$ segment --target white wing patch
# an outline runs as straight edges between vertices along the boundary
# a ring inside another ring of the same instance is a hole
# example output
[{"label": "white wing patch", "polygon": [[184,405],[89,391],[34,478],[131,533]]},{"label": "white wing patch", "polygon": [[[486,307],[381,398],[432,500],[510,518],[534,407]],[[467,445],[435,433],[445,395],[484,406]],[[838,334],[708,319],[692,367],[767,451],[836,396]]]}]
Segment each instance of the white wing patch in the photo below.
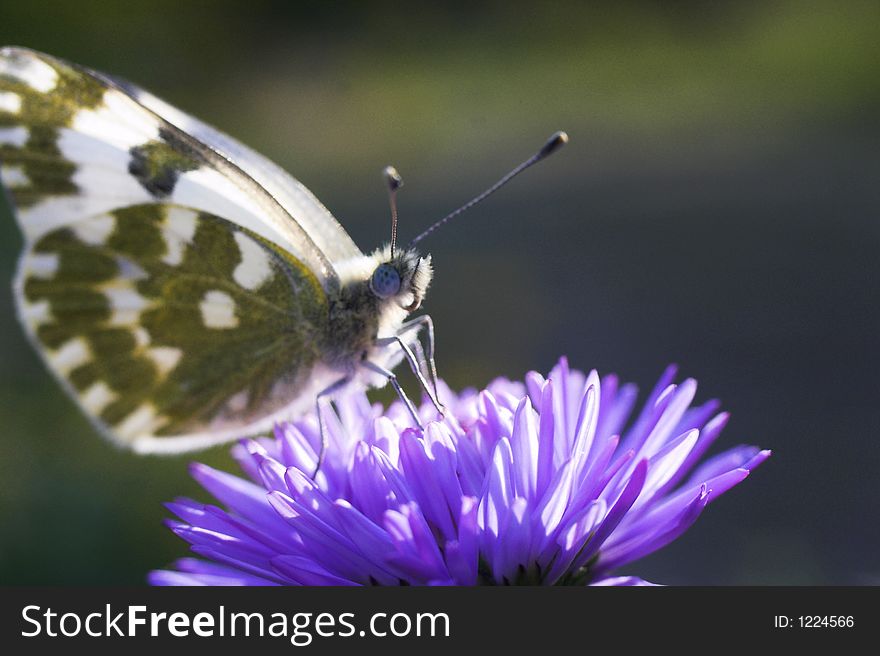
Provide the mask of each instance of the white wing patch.
[{"label": "white wing patch", "polygon": [[71,127],[73,131],[98,139],[112,145],[126,153],[132,148],[159,139],[159,123],[135,105],[126,97],[118,93],[105,93],[103,105],[93,110],[81,110],[74,115]]},{"label": "white wing patch", "polygon": [[234,232],[234,238],[239,248],[242,260],[233,272],[233,279],[242,287],[249,290],[254,290],[258,288],[273,275],[273,271],[269,254],[266,250],[250,237],[243,232]]},{"label": "white wing patch", "polygon": [[0,91],[0,111],[9,113],[16,114],[20,111],[22,102],[21,96],[13,92]]},{"label": "white wing patch", "polygon": [[151,339],[149,333],[146,329],[141,326],[138,326],[131,331],[135,339],[135,343],[139,348],[143,348],[147,346],[151,343]]},{"label": "white wing patch", "polygon": [[115,227],[116,221],[115,217],[109,214],[102,214],[83,221],[76,222],[69,226],[79,240],[87,244],[98,246],[104,245]]},{"label": "white wing patch", "polygon": [[239,323],[238,319],[235,314],[236,305],[234,300],[228,293],[218,290],[211,290],[206,293],[199,305],[204,326],[211,329],[228,329],[237,327]]},{"label": "white wing patch", "polygon": [[180,349],[172,347],[153,347],[146,350],[146,353],[157,367],[160,375],[165,376],[169,374],[177,365],[180,361],[184,352]]},{"label": "white wing patch", "polygon": [[20,148],[26,144],[29,138],[29,133],[26,128],[19,126],[12,127],[0,127],[0,145],[10,146]]},{"label": "white wing patch", "polygon": [[43,93],[49,93],[57,86],[58,74],[51,66],[36,58],[13,50],[4,50],[4,57],[0,57],[0,74],[16,79],[26,84],[36,91]]},{"label": "white wing patch", "polygon": [[81,337],[75,337],[64,344],[56,351],[47,353],[47,358],[55,370],[62,376],[67,377],[72,370],[91,361],[92,357],[91,351],[85,339]]},{"label": "white wing patch", "polygon": [[160,415],[157,411],[156,407],[151,403],[147,402],[140,406],[123,420],[121,423],[114,427],[114,432],[125,441],[129,441],[139,436],[152,434],[160,427],[167,422],[167,418]]},{"label": "white wing patch", "polygon": [[111,403],[117,399],[119,395],[107,386],[103,381],[99,381],[88,388],[79,396],[80,403],[91,413],[97,416]]},{"label": "white wing patch", "polygon": [[49,279],[53,278],[59,267],[59,257],[57,253],[31,253],[27,259],[25,266],[25,273],[26,275],[42,279]]},{"label": "white wing patch", "polygon": [[171,207],[167,211],[162,232],[166,247],[166,252],[162,259],[163,262],[171,266],[176,266],[181,264],[183,260],[183,255],[186,245],[191,242],[196,230],[198,216],[195,211],[180,207]]},{"label": "white wing patch", "polygon": [[120,277],[132,280],[142,280],[147,278],[148,276],[147,272],[135,262],[128,258],[117,254],[114,256],[119,272]]},{"label": "white wing patch", "polygon": [[286,237],[265,221],[265,213],[252,195],[231,183],[229,179],[218,171],[208,168],[201,168],[181,174],[169,201],[182,206],[195,208],[230,220],[275,243],[286,243]]},{"label": "white wing patch", "polygon": [[112,312],[109,325],[116,327],[127,327],[138,326],[141,312],[150,307],[152,303],[137,292],[134,281],[126,278],[118,278],[97,288],[107,297]]},{"label": "white wing patch", "polygon": [[30,181],[22,166],[2,165],[4,166],[0,166],[0,176],[7,187],[13,188],[27,186],[30,182]]},{"label": "white wing patch", "polygon": [[22,322],[26,324],[33,333],[41,325],[49,322],[52,318],[51,306],[48,300],[42,300],[35,303],[29,303],[22,300],[19,310],[19,316]]}]

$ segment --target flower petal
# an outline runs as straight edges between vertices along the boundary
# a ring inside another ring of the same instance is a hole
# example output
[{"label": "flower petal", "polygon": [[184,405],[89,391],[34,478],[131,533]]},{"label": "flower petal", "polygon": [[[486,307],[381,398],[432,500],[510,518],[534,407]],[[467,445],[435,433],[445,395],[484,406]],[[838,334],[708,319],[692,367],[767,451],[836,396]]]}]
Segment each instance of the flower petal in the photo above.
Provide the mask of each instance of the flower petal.
[{"label": "flower petal", "polygon": [[301,556],[282,555],[272,559],[271,563],[281,575],[290,580],[304,586],[350,586],[357,585],[357,583],[333,574],[310,558]]},{"label": "flower petal", "polygon": [[512,458],[516,465],[514,472],[515,493],[519,496],[530,500],[535,498],[537,486],[539,447],[537,417],[528,398],[524,397],[519,403],[514,416],[513,429],[510,441],[512,452]]},{"label": "flower petal", "polygon": [[609,537],[638,497],[642,490],[646,479],[648,464],[647,460],[641,459],[636,465],[626,486],[590,539],[581,553],[572,564],[575,569],[584,565],[598,552],[605,540]]},{"label": "flower petal", "polygon": [[553,410],[553,390],[552,381],[547,380],[541,389],[538,437],[537,476],[534,498],[542,499],[554,473],[554,452],[555,424]]},{"label": "flower petal", "polygon": [[704,485],[700,492],[693,501],[684,508],[680,514],[671,521],[666,529],[660,532],[644,532],[634,537],[629,541],[604,549],[600,554],[596,567],[596,572],[612,570],[631,562],[661,548],[679,536],[692,525],[705,507],[708,501],[708,494]]},{"label": "flower petal", "polygon": [[514,485],[511,474],[513,464],[509,440],[505,437],[498,441],[486,479],[485,490],[482,496],[479,512],[481,528],[493,536],[497,536],[500,526],[500,522],[514,497]]},{"label": "flower petal", "polygon": [[266,489],[239,477],[220,471],[199,463],[192,463],[190,467],[190,473],[196,481],[216,498],[236,513],[249,518],[259,525],[269,527],[275,526],[277,519],[266,498],[267,493]]},{"label": "flower petal", "polygon": [[657,587],[657,584],[649,582],[637,577],[629,576],[619,576],[617,577],[611,577],[597,580],[591,583],[590,586],[648,586]]},{"label": "flower petal", "polygon": [[458,523],[459,532],[457,540],[447,542],[445,551],[446,555],[447,566],[454,580],[461,585],[474,585],[477,581],[479,553],[479,527],[477,521],[478,500],[474,497],[463,497]]}]

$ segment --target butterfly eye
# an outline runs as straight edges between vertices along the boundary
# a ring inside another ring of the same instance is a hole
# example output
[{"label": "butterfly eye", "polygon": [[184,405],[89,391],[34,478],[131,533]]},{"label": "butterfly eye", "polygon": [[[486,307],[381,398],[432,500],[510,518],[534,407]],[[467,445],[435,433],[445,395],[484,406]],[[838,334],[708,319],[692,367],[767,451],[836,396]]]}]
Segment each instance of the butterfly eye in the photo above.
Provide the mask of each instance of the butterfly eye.
[{"label": "butterfly eye", "polygon": [[400,291],[401,281],[398,271],[392,266],[387,264],[381,264],[374,272],[370,281],[370,289],[380,298],[385,299],[395,295]]}]

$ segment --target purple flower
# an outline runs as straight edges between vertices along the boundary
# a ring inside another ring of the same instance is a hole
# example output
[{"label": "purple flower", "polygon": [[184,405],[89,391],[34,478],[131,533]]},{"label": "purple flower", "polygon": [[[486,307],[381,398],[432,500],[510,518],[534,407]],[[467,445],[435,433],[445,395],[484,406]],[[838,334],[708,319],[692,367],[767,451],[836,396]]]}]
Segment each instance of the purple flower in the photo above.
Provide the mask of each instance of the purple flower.
[{"label": "purple flower", "polygon": [[620,385],[616,376],[571,371],[563,358],[546,379],[532,371],[522,383],[497,378],[482,392],[466,391],[458,395],[441,385],[441,397],[449,407],[446,418],[438,422],[429,403],[420,407],[426,430],[416,430],[400,402],[386,410],[356,392],[336,401],[338,413],[325,413],[329,447],[313,480],[320,435],[315,415],[276,427],[274,439],[245,440],[232,450],[249,480],[195,463],[191,473],[224,507],[180,499],[167,506],[180,519],[167,524],[200,558],[179,559],[174,569],[151,572],[150,581],[158,585],[213,585],[588,584],[621,585],[645,584],[638,578],[610,574],[669,543],[690,527],[708,503],[741,481],[771,453],[751,446],[737,446],[698,464],[729,420],[714,400],[692,408],[697,383],[692,379],[672,385],[676,367],[668,367],[638,414],[631,420],[637,393],[634,385]]}]

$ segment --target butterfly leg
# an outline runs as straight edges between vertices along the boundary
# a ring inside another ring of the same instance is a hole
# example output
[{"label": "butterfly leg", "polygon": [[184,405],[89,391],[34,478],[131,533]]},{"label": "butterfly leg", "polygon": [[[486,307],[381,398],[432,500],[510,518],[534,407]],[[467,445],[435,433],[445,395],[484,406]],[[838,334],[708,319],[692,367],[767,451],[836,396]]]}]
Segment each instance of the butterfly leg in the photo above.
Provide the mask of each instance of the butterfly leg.
[{"label": "butterfly leg", "polygon": [[[429,358],[426,357],[424,349],[420,341],[416,340],[409,344],[415,354],[421,372],[426,366],[428,370],[427,378],[431,383],[433,394],[433,399],[431,399],[441,416],[445,415],[445,406],[440,400],[437,385],[435,372],[431,372],[432,367],[429,363]],[[431,390],[425,389],[426,393],[431,397]]]},{"label": "butterfly leg", "polygon": [[[434,393],[434,398],[439,401],[439,396],[437,388],[437,382],[438,378],[435,361],[435,334],[433,320],[429,315],[422,315],[402,324],[398,335],[402,336],[404,333],[415,331],[416,339],[423,328],[426,330],[427,352],[427,361],[429,369],[429,373]],[[441,402],[438,409],[442,416],[445,409]],[[419,351],[422,352],[421,343],[417,340]]]},{"label": "butterfly leg", "polygon": [[425,429],[419,418],[415,407],[412,402],[407,396],[398,381],[396,376],[393,372],[370,361],[363,361],[360,365],[387,378],[404,404],[409,412],[416,426],[421,430]]},{"label": "butterfly leg", "polygon": [[316,411],[319,425],[320,441],[320,450],[317,457],[315,469],[312,475],[312,479],[314,479],[321,467],[326,450],[328,445],[328,441],[324,425],[323,416],[321,410],[321,402],[323,398],[330,396],[344,387],[351,381],[351,376],[345,376],[318,393],[316,397]]},{"label": "butterfly leg", "polygon": [[[408,345],[399,334],[392,337],[378,339],[377,344],[381,346],[387,346],[395,343],[399,345],[403,352],[405,357],[418,381],[441,416],[444,414],[444,409],[437,399],[436,392],[436,385],[433,393],[421,370],[421,363],[409,345]],[[416,341],[417,348],[421,351],[421,345]]]}]

